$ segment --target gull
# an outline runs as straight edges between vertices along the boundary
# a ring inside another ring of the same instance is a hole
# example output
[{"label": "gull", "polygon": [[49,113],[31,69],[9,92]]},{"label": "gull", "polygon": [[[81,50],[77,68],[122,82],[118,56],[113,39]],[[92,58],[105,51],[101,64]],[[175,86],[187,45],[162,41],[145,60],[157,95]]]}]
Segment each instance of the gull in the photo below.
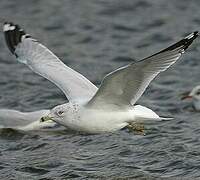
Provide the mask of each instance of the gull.
[{"label": "gull", "polygon": [[66,96],[69,102],[57,106],[51,109],[49,113],[41,118],[41,122],[53,121],[70,129],[88,133],[96,133],[113,132],[121,129],[135,122],[144,122],[150,120],[160,121],[166,119],[156,114],[155,112],[148,108],[140,105],[136,105],[136,103],[150,83],[159,73],[166,70],[170,66],[175,63],[198,36],[198,32],[195,31],[176,43],[161,51],[139,61],[131,63],[110,73],[104,77],[99,88],[82,75],[67,66],[54,54],[47,48],[23,30],[20,26],[6,21],[3,28],[7,45],[10,50],[15,56],[18,61],[25,64],[36,73],[56,84],[63,92]]},{"label": "gull", "polygon": [[8,109],[0,109],[0,128],[9,128],[26,131],[39,130],[52,130],[52,128],[57,130],[59,128],[58,124],[52,121],[49,121],[41,123],[40,121],[41,117],[49,114],[50,112],[50,110],[40,110],[32,112],[21,112],[16,110]]},{"label": "gull", "polygon": [[200,85],[195,86],[190,92],[183,93],[185,94],[184,95],[181,99],[183,100],[187,99],[191,99],[192,101],[193,106],[196,111],[200,111]]}]

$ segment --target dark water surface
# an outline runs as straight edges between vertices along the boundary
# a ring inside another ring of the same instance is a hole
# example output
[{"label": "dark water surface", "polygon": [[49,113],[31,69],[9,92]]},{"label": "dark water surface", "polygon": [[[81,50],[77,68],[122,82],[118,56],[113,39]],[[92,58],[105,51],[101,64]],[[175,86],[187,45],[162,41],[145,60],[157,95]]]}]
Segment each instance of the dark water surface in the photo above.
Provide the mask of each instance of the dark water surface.
[{"label": "dark water surface", "polygon": [[[159,114],[176,117],[171,121],[147,126],[147,136],[140,136],[124,130],[112,134],[90,135],[83,135],[72,132],[43,133],[39,132],[24,133],[11,130],[0,130],[0,179],[33,179],[37,180],[52,179],[154,179],[200,179],[200,113],[190,111],[190,102],[181,102],[179,95],[199,83],[200,71],[200,42],[198,39],[178,63],[158,77],[152,83],[138,103],[151,108]],[[61,0],[19,0],[0,0],[0,17],[20,24],[24,29],[42,42],[54,52],[68,65],[83,74],[94,83],[98,85],[105,74],[136,59],[140,59],[170,45],[192,31],[200,29],[200,1],[196,0],[186,1],[178,0],[174,1],[158,0]],[[0,38],[0,108],[12,108],[25,111],[31,111],[46,108],[51,108],[66,101],[64,96],[60,90],[50,82],[35,74],[25,66],[16,62],[15,58],[11,56],[5,44],[2,32]]]}]

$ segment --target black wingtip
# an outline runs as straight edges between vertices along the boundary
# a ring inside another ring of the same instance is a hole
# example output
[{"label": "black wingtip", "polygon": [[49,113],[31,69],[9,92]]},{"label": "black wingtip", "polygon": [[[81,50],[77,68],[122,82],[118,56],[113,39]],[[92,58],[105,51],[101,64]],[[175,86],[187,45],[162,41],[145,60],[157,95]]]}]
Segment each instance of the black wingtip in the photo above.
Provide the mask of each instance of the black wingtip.
[{"label": "black wingtip", "polygon": [[194,32],[190,34],[181,40],[174,44],[170,46],[169,47],[162,50],[157,53],[154,54],[148,57],[143,59],[144,60],[148,58],[150,58],[161,53],[168,51],[173,51],[175,50],[181,53],[184,53],[185,51],[193,42],[199,35],[199,31],[194,31]]},{"label": "black wingtip", "polygon": [[194,32],[190,34],[181,40],[165,49],[153,55],[153,56],[164,52],[166,51],[170,51],[177,50],[181,52],[182,53],[184,53],[187,48],[192,44],[195,39],[199,36],[199,32],[198,31],[194,31]]},{"label": "black wingtip", "polygon": [[194,32],[185,37],[182,41],[183,41],[183,49],[185,50],[192,44],[193,40],[197,38],[199,36],[199,32],[198,31],[194,31]]},{"label": "black wingtip", "polygon": [[15,53],[16,46],[21,42],[23,37],[26,38],[30,37],[30,35],[27,35],[25,31],[18,25],[11,22],[4,22],[3,29],[6,42],[8,47],[11,52],[17,56]]}]

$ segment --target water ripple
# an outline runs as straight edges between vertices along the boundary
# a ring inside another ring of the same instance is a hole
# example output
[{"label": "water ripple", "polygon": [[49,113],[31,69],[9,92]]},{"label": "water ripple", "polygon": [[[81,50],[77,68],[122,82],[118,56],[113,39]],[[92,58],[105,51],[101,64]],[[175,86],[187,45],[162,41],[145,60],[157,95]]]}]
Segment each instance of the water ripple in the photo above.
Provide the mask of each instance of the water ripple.
[{"label": "water ripple", "polygon": [[[142,136],[125,129],[115,133],[95,135],[88,135],[61,129],[52,132],[44,131],[23,132],[10,129],[0,129],[0,179],[38,179],[42,180],[53,179],[102,179],[119,180],[132,179],[141,180],[146,179],[150,180],[159,179],[200,179],[200,155],[199,151],[200,145],[200,128],[199,113],[192,108],[190,101],[180,101],[180,94],[189,90],[193,86],[199,83],[200,72],[199,49],[199,41],[196,41],[189,50],[172,68],[162,73],[152,82],[143,96],[137,103],[149,107],[160,115],[174,117],[171,121],[144,124],[146,136]],[[174,1],[126,0],[94,1],[90,0],[46,1],[34,0],[18,2],[14,1],[0,0],[0,17],[6,17],[8,21],[14,21],[22,25],[24,29],[55,52],[67,65],[82,73],[94,83],[99,86],[103,77],[112,70],[148,56],[174,42],[190,32],[199,29],[200,21],[199,1],[194,0],[189,3],[184,3],[180,0]],[[5,44],[2,32],[0,38],[0,46],[1,50],[0,57],[0,104],[1,108],[12,108],[27,111],[52,108],[56,105],[67,102],[66,98],[58,88],[43,78],[35,74],[25,66],[17,62],[10,54]]]}]

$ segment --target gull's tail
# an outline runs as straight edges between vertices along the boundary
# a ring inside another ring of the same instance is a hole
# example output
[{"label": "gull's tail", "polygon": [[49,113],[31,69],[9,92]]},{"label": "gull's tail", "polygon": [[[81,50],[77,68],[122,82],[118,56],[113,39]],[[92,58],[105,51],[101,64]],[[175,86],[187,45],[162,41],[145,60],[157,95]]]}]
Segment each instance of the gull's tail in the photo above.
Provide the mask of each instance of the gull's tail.
[{"label": "gull's tail", "polygon": [[175,118],[171,117],[160,117],[160,120],[163,121],[169,121]]},{"label": "gull's tail", "polygon": [[168,121],[174,119],[171,117],[161,117],[155,113],[155,112],[148,108],[140,105],[136,105],[135,107],[134,105],[134,112],[136,121],[140,122],[151,121]]}]

